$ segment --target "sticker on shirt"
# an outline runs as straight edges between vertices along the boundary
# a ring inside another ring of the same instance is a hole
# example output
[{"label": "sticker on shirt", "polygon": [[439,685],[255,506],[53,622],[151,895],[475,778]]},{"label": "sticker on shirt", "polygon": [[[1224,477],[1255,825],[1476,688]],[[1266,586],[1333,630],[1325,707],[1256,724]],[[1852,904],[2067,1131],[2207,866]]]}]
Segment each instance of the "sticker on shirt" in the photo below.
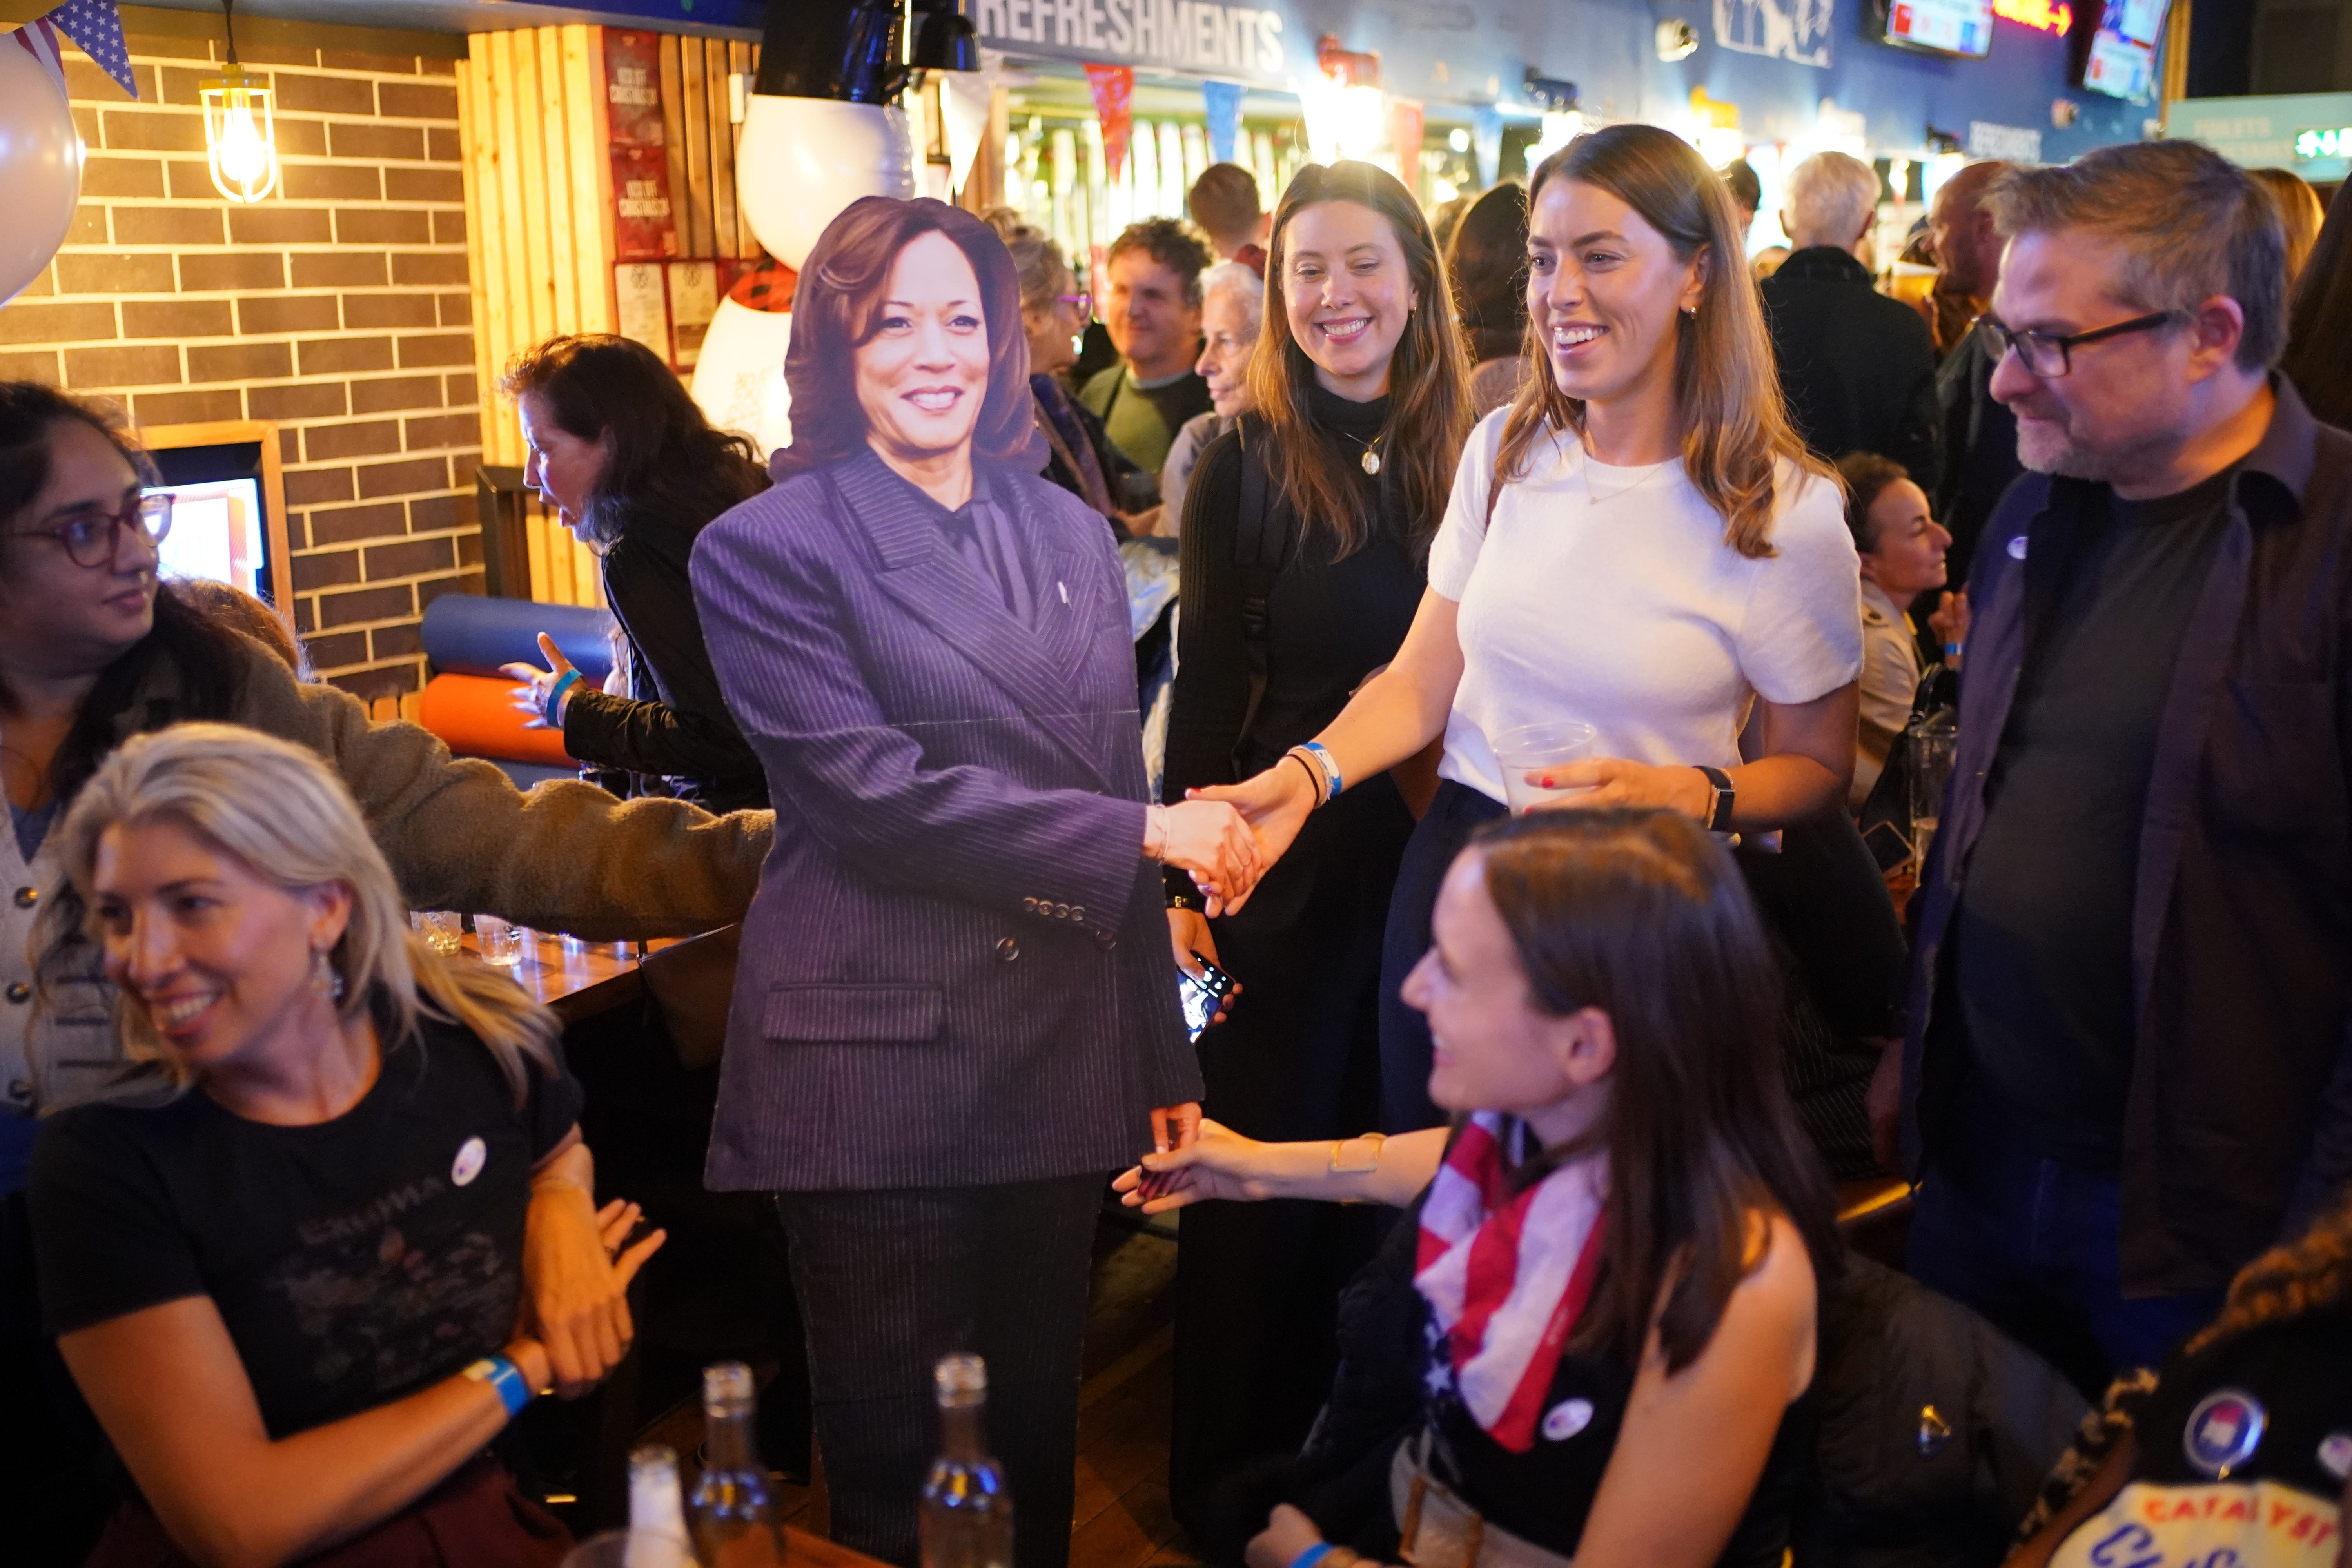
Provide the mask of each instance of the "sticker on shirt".
[{"label": "sticker on shirt", "polygon": [[487,1161],[487,1143],[479,1135],[467,1140],[460,1147],[451,1166],[450,1180],[455,1186],[463,1187],[474,1181],[481,1172]]},{"label": "sticker on shirt", "polygon": [[2339,1481],[2352,1479],[2352,1432],[2338,1431],[2330,1434],[2322,1440],[2316,1453],[2317,1463],[2323,1470]]},{"label": "sticker on shirt", "polygon": [[1593,1419],[1594,1407],[1591,1400],[1571,1397],[1553,1406],[1546,1415],[1541,1424],[1541,1434],[1549,1441],[1563,1441],[1583,1431]]},{"label": "sticker on shirt", "polygon": [[2224,1388],[2209,1394],[2195,1406],[2185,1426],[2182,1438],[2184,1456],[2191,1467],[2205,1475],[2220,1480],[2244,1465],[2260,1446],[2266,1424],[2266,1414],[2262,1404],[2242,1390]]},{"label": "sticker on shirt", "polygon": [[2139,1482],[2129,1483],[2105,1509],[2075,1528],[2052,1554],[2051,1568],[2206,1568],[2210,1564],[2231,1564],[2234,1568],[2334,1568],[2341,1523],[2336,1504],[2278,1482],[2267,1481],[2173,1486]]}]

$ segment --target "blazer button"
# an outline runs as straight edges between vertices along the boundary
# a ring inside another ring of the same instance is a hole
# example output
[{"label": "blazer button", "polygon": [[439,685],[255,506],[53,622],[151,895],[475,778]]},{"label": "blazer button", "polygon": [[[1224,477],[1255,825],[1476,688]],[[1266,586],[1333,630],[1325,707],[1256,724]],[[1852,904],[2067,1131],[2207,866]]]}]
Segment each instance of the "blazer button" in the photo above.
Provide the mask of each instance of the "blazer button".
[{"label": "blazer button", "polygon": [[28,983],[19,981],[9,984],[6,988],[5,994],[7,1001],[13,1004],[24,1004],[30,998],[32,988]]},{"label": "blazer button", "polygon": [[1071,907],[1066,903],[1057,903],[1053,906],[1053,914],[1054,918],[1066,921],[1071,918]]},{"label": "blazer button", "polygon": [[1002,962],[1010,963],[1017,960],[1020,954],[1019,943],[1015,938],[1008,936],[1000,940],[994,946],[995,956]]},{"label": "blazer button", "polygon": [[16,889],[13,896],[15,906],[19,909],[29,909],[34,907],[39,896],[37,889],[31,887],[24,887]]},{"label": "blazer button", "polygon": [[1073,921],[1083,923],[1086,919],[1086,913],[1083,906],[1074,905],[1071,907],[1070,917]]},{"label": "blazer button", "polygon": [[1033,914],[1039,911],[1039,900],[1033,897],[1024,897],[1022,901],[1024,910]]}]

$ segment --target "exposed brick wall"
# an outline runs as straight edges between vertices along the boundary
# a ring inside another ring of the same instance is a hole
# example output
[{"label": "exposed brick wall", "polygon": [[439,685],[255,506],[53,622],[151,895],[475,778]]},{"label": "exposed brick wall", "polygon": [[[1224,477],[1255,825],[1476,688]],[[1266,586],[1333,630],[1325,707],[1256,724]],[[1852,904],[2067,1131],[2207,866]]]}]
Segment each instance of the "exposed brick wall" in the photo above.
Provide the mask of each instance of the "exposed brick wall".
[{"label": "exposed brick wall", "polygon": [[0,379],[33,379],[122,400],[141,425],[251,417],[279,422],[298,626],[322,674],[372,699],[415,689],[423,675],[416,621],[432,596],[455,588],[480,592],[480,544],[471,496],[481,440],[453,65],[465,40],[253,19],[239,23],[240,60],[274,79],[281,188],[252,207],[220,200],[207,174],[197,84],[218,56],[217,17],[125,7],[126,34],[140,90],[137,103],[79,52],[68,52],[68,95],[89,155],[75,229],[43,279],[0,311]]}]

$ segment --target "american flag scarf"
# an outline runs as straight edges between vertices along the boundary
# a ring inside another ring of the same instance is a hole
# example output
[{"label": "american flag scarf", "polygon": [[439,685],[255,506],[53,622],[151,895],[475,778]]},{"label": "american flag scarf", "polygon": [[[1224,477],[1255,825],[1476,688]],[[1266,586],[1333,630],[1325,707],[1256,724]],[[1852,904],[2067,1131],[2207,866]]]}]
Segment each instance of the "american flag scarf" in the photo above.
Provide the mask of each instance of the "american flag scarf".
[{"label": "american flag scarf", "polygon": [[1465,1126],[1433,1181],[1422,1210],[1414,1283],[1426,1303],[1463,1403],[1478,1425],[1510,1452],[1526,1452],[1532,1445],[1564,1343],[1592,1293],[1601,1249],[1607,1177],[1606,1157],[1596,1153],[1557,1168],[1523,1191],[1515,1191],[1510,1168],[1527,1138],[1524,1125],[1498,1112],[1479,1111]]}]

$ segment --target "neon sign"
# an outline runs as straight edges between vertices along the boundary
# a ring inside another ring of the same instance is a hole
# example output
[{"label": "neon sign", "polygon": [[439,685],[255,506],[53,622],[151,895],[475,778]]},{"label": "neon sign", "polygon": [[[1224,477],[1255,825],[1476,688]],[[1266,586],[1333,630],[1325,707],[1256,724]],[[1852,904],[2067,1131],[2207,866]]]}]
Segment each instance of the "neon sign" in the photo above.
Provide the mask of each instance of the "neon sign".
[{"label": "neon sign", "polygon": [[2065,0],[1993,0],[1993,12],[2000,18],[2057,36],[2064,36],[2072,29],[2074,13]]},{"label": "neon sign", "polygon": [[2352,157],[2352,126],[2320,130],[2305,130],[2298,132],[2294,141],[2294,153],[2297,161],[2319,161]]}]

